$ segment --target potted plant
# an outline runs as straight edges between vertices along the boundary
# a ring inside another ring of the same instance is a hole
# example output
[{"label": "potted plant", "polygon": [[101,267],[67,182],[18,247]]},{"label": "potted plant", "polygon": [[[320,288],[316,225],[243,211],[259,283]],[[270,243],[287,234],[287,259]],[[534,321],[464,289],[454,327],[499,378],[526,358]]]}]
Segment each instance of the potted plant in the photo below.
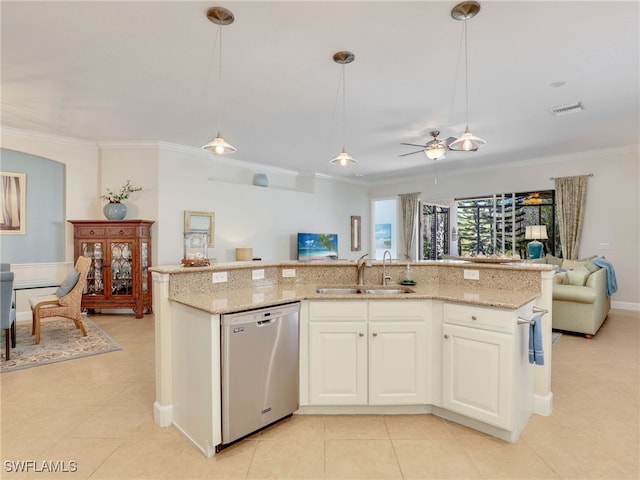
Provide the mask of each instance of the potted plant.
[{"label": "potted plant", "polygon": [[119,192],[115,192],[108,188],[106,190],[106,194],[100,196],[100,198],[108,202],[104,207],[103,210],[105,217],[110,220],[121,220],[125,218],[127,212],[127,208],[123,201],[128,199],[132,193],[137,192],[142,190],[142,188],[133,186],[130,180],[127,180],[125,184],[120,188]]}]

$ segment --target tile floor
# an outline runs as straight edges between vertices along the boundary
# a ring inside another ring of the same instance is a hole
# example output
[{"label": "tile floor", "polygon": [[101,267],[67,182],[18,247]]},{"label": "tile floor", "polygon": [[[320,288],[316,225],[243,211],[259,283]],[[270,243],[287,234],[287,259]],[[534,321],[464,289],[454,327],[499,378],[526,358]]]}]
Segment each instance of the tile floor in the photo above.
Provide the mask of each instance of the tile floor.
[{"label": "tile floor", "polygon": [[[431,415],[413,416],[296,416],[229,448],[213,458],[207,459],[173,427],[160,428],[153,422],[154,380],[154,337],[152,316],[137,320],[131,315],[92,315],[92,319],[124,346],[121,351],[1,375],[2,433],[0,478],[145,479],[393,479],[501,479],[639,479],[640,374],[639,367],[640,312],[613,311],[599,333],[592,339],[563,335],[553,349],[554,365],[553,371],[554,415],[547,417],[534,415],[517,444],[509,444]],[[76,472],[40,473],[21,473],[11,472],[21,461],[35,461],[37,469],[78,467]]]}]

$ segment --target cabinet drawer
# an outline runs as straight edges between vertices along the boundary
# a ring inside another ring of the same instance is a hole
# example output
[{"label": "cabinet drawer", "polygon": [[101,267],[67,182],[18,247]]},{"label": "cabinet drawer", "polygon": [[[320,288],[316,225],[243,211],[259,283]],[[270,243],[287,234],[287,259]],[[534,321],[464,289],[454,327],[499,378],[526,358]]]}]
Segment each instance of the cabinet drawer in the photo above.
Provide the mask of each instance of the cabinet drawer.
[{"label": "cabinet drawer", "polygon": [[93,237],[104,237],[106,231],[105,227],[96,227],[84,226],[80,227],[76,226],[74,230],[75,236],[84,238]]},{"label": "cabinet drawer", "polygon": [[364,301],[320,301],[318,302],[311,302],[309,306],[310,321],[340,321],[367,320],[367,303]]},{"label": "cabinet drawer", "polygon": [[107,227],[107,233],[109,237],[133,237],[137,236],[136,227],[120,226],[122,227]]},{"label": "cabinet drawer", "polygon": [[501,310],[493,308],[445,303],[444,308],[444,317],[443,321],[446,323],[511,333],[516,323],[517,312],[508,310]]},{"label": "cabinet drawer", "polygon": [[427,301],[397,300],[399,301],[369,301],[369,319],[372,321],[425,321],[428,317]]}]

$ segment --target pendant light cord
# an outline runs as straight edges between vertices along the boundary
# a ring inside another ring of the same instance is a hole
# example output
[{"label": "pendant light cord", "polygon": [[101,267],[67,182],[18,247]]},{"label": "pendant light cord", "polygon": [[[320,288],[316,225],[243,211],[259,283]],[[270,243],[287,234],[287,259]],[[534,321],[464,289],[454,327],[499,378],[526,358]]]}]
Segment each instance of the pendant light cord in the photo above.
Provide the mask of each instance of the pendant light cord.
[{"label": "pendant light cord", "polygon": [[218,32],[219,62],[219,84],[218,107],[218,118],[219,116],[218,134],[220,134],[222,127],[222,100],[224,93],[223,83],[222,78],[222,26],[218,24]]},{"label": "pendant light cord", "polygon": [[469,110],[468,91],[468,53],[467,30],[467,21],[465,18],[464,23],[464,30],[465,52],[465,92],[466,114],[466,127],[468,130],[468,114]]},{"label": "pendant light cord", "polygon": [[346,137],[346,87],[345,68],[345,64],[342,64],[341,74],[342,78],[342,97],[343,121],[342,133],[343,139],[342,140],[343,145],[343,149],[344,149]]}]

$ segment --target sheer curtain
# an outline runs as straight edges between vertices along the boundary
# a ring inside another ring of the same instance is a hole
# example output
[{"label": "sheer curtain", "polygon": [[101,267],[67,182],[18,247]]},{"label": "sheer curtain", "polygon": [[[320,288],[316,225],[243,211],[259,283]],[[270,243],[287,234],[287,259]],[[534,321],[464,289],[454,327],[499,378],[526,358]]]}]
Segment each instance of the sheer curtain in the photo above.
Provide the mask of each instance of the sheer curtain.
[{"label": "sheer curtain", "polygon": [[406,260],[411,260],[416,233],[417,206],[419,193],[412,193],[408,194],[400,194],[401,205],[402,221],[404,241],[404,254]]},{"label": "sheer curtain", "polygon": [[555,178],[555,184],[558,220],[559,226],[563,258],[570,260],[577,259],[587,194],[587,183],[588,175],[583,176],[565,177]]}]

